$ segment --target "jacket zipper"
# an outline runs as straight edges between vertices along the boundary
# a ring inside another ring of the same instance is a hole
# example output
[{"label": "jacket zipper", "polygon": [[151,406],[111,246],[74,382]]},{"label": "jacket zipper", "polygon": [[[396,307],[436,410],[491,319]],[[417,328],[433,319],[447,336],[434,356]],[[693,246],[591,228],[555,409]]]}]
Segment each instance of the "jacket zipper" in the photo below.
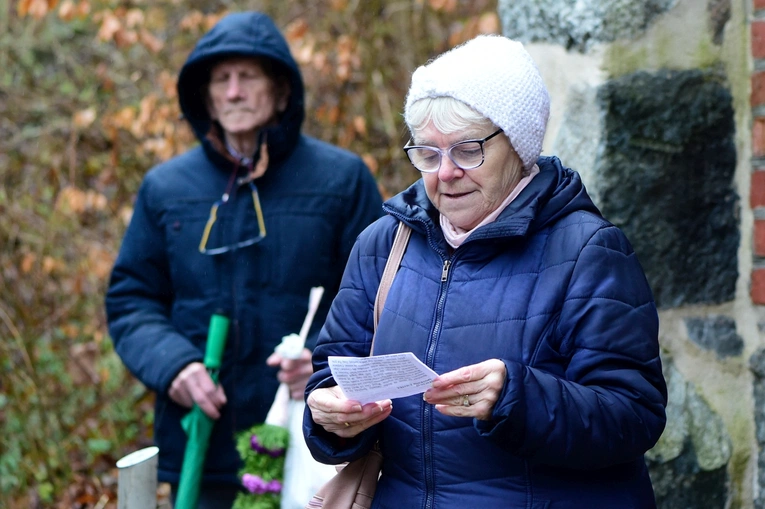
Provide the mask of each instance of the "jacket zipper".
[{"label": "jacket zipper", "polygon": [[[231,305],[233,320],[233,333],[231,339],[233,340],[232,373],[232,393],[229,398],[231,407],[232,423],[233,430],[237,431],[237,417],[234,404],[237,397],[236,390],[238,378],[238,364],[240,344],[240,328],[238,304],[236,278],[232,276],[231,285]],[[233,257],[234,273],[237,273],[236,267],[239,257],[238,251],[235,251]]]},{"label": "jacket zipper", "polygon": [[444,262],[442,270],[441,281],[443,283],[447,281],[449,268],[451,264],[450,260],[448,259],[447,258]]},{"label": "jacket zipper", "polygon": [[[240,262],[240,249],[235,249],[230,253],[231,257],[231,272],[232,276],[230,282],[231,288],[230,299],[230,308],[232,311],[232,330],[230,334],[229,340],[233,342],[231,351],[232,355],[232,374],[231,394],[227,396],[231,410],[232,429],[236,432],[237,428],[237,417],[234,403],[237,397],[236,388],[238,387],[239,369],[240,341],[241,337],[238,303],[238,279],[236,275],[238,271],[237,267]],[[241,209],[241,185],[234,190],[235,195],[238,200],[235,205],[238,207],[236,217],[240,228],[243,221],[243,215],[239,209]],[[239,166],[234,170],[238,172]]]},{"label": "jacket zipper", "polygon": [[[443,262],[441,277],[441,284],[436,311],[436,319],[430,337],[429,343],[426,352],[426,363],[429,367],[433,368],[437,341],[441,328],[443,317],[443,311],[449,279],[450,269],[452,262],[449,258],[445,258]],[[434,505],[435,482],[434,477],[433,441],[424,440],[425,489],[426,493],[425,505],[425,509],[432,509]],[[424,437],[432,436],[433,431],[432,421],[434,409],[433,406],[423,402],[423,417]]]}]

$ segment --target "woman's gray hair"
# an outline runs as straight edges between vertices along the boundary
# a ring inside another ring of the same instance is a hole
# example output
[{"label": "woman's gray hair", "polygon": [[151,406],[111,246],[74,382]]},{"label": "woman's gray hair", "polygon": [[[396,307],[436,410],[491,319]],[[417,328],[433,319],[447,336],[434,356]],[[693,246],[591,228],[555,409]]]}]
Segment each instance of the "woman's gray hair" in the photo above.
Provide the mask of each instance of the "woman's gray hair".
[{"label": "woman's gray hair", "polygon": [[448,134],[476,126],[488,129],[495,128],[494,123],[463,102],[448,96],[423,98],[411,104],[405,115],[405,121],[412,137],[415,138],[415,133],[425,128],[430,121],[440,133]]},{"label": "woman's gray hair", "polygon": [[534,61],[521,43],[499,35],[482,34],[442,54],[427,64],[419,67],[414,71],[404,107],[405,117],[410,126],[414,125],[408,111],[414,104],[426,98],[451,97],[464,103],[488,119],[504,132],[511,145],[521,159],[527,172],[533,167],[541,153],[549,116],[550,106],[549,94]]}]

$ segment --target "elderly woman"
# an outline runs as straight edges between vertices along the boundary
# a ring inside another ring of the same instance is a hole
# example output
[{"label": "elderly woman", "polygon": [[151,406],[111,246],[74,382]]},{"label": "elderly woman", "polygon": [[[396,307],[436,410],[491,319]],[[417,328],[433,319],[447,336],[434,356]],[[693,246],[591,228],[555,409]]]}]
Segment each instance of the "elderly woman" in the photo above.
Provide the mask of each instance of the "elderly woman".
[{"label": "elderly woman", "polygon": [[[314,374],[308,383],[305,434],[311,452],[321,462],[336,464],[360,458],[378,441],[385,461],[372,508],[406,508],[644,509],[656,506],[643,454],[656,443],[664,428],[667,396],[659,355],[657,310],[642,269],[624,233],[603,218],[588,196],[578,174],[553,157],[539,157],[549,112],[549,95],[534,63],[521,44],[500,36],[479,36],[416,70],[406,101],[404,117],[412,136],[404,150],[423,178],[384,204],[387,215],[360,234],[347,266],[343,282],[313,354]],[[373,302],[399,220],[414,230],[381,316],[373,353],[412,352],[439,375],[423,395],[361,405],[345,397],[328,369],[328,356],[368,356],[373,333]]]}]

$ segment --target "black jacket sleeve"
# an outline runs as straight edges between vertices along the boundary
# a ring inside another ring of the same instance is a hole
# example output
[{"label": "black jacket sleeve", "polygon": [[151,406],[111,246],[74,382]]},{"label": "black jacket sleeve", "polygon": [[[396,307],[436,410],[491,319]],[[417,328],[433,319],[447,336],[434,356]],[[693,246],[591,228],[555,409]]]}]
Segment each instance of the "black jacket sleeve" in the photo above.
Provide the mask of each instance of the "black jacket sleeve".
[{"label": "black jacket sleeve", "polygon": [[150,389],[162,394],[166,393],[171,382],[184,366],[194,361],[202,361],[203,354],[173,327],[170,318],[173,291],[167,259],[164,234],[160,219],[161,200],[152,194],[150,173],[139,190],[133,214],[112,273],[106,297],[106,309],[109,332],[117,353],[130,371]]}]

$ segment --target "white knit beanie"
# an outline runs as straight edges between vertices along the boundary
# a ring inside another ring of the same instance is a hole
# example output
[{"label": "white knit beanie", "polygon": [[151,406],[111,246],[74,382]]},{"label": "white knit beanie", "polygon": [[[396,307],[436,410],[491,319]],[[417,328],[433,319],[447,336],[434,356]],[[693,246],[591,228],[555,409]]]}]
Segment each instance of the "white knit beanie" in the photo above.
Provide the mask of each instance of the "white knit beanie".
[{"label": "white knit beanie", "polygon": [[532,168],[540,154],[548,120],[550,105],[549,94],[534,62],[521,43],[498,35],[481,35],[444,53],[429,63],[415,70],[405,104],[405,119],[409,125],[409,111],[412,104],[421,99],[448,96],[466,104],[501,128],[522,161],[526,170]]}]

